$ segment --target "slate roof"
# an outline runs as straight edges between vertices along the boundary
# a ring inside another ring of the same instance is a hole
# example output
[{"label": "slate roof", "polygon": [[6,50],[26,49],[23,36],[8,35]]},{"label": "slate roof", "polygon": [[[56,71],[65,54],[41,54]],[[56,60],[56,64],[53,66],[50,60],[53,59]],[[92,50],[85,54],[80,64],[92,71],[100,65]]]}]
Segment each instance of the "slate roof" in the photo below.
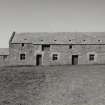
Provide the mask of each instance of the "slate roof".
[{"label": "slate roof", "polygon": [[0,56],[3,55],[9,55],[9,48],[0,48]]},{"label": "slate roof", "polygon": [[15,34],[12,40],[12,43],[26,43],[41,44],[72,44],[70,43],[75,44],[105,44],[105,32],[38,32],[34,33],[15,33]]}]

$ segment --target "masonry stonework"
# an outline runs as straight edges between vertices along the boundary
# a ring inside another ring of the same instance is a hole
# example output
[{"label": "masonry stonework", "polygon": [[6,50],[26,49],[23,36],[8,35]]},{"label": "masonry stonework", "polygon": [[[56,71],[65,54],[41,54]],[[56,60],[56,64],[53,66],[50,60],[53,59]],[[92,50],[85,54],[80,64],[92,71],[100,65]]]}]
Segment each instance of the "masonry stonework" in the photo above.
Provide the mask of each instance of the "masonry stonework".
[{"label": "masonry stonework", "polygon": [[0,57],[0,66],[11,65],[32,65],[36,66],[43,65],[67,65],[86,64],[105,64],[105,34],[104,32],[100,32],[92,33],[94,32],[87,33],[83,32],[73,33],[67,32],[69,33],[63,33],[60,32],[56,33],[13,33],[9,41],[9,48],[8,53],[1,53],[0,51],[1,56]]}]

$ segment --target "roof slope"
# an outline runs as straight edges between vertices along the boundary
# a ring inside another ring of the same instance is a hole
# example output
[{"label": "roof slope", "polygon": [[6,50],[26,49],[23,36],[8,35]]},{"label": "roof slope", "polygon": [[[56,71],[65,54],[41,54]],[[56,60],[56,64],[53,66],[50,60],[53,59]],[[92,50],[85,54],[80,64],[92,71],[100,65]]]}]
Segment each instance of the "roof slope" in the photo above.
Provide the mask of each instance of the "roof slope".
[{"label": "roof slope", "polygon": [[0,55],[9,55],[9,48],[0,48]]},{"label": "roof slope", "polygon": [[51,32],[53,33],[49,32],[37,32],[35,33],[16,33],[12,41],[12,43],[26,43],[41,44],[70,44],[68,43],[77,44],[96,44],[105,43],[105,32]]}]

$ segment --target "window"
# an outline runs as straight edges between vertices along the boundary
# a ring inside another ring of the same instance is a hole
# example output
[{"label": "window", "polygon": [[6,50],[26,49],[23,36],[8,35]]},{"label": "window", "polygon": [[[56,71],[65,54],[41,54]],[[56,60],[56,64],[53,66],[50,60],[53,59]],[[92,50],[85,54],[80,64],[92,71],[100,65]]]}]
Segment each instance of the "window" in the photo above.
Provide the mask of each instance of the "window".
[{"label": "window", "polygon": [[44,45],[42,45],[42,51],[46,51],[44,50],[49,51],[50,49],[50,45],[48,44]]},{"label": "window", "polygon": [[69,49],[72,49],[72,45],[69,45]]},{"label": "window", "polygon": [[95,55],[94,54],[90,54],[89,56],[89,60],[92,61],[94,61],[94,57]]},{"label": "window", "polygon": [[4,55],[3,58],[4,60],[7,59],[7,55]]},{"label": "window", "polygon": [[20,60],[25,60],[25,54],[20,54]]},{"label": "window", "polygon": [[24,47],[24,43],[22,43],[22,47]]},{"label": "window", "polygon": [[53,54],[52,59],[53,60],[57,60],[58,58],[58,54]]}]

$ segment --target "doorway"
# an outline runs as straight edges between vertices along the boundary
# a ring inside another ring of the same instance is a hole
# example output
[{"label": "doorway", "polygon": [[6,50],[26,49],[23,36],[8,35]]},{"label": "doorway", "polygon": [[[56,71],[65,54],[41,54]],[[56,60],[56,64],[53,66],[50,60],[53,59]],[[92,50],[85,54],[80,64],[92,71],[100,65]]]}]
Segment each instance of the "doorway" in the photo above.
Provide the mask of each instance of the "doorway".
[{"label": "doorway", "polygon": [[77,65],[78,63],[78,55],[72,55],[72,65]]},{"label": "doorway", "polygon": [[37,66],[42,65],[42,56],[43,55],[39,54],[37,55],[36,56],[36,64]]}]

